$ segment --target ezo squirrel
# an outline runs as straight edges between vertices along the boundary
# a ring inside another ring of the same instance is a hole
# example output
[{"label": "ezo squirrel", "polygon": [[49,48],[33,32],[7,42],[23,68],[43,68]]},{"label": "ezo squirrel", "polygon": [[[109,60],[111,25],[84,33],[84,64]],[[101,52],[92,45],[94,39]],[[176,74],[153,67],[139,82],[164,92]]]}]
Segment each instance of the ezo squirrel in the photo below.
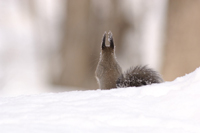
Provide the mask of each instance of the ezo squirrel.
[{"label": "ezo squirrel", "polygon": [[106,43],[106,31],[103,36],[101,47],[100,59],[99,60],[95,73],[96,78],[100,89],[109,89],[119,87],[130,87],[134,86],[137,87],[145,85],[149,85],[155,83],[159,83],[163,82],[163,80],[159,74],[155,71],[151,69],[146,66],[140,66],[132,67],[124,73],[122,73],[122,70],[118,63],[116,59],[115,51],[115,47],[112,34],[110,31],[108,34],[108,41],[110,42],[110,46],[106,46],[105,41]]}]

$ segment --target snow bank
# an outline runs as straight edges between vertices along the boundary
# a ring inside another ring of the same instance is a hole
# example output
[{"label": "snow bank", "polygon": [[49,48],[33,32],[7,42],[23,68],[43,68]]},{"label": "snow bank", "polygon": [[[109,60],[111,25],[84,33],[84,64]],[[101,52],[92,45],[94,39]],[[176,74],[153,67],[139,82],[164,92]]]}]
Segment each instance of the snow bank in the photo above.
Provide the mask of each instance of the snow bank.
[{"label": "snow bank", "polygon": [[85,91],[76,91],[53,94],[55,93],[46,94],[25,96],[0,98],[0,131],[3,133],[56,133],[86,133],[90,132],[95,133],[134,133],[132,132],[141,133],[200,133],[200,67],[197,70],[183,77],[177,78],[174,82],[169,82],[136,88],[137,87],[107,90]]}]

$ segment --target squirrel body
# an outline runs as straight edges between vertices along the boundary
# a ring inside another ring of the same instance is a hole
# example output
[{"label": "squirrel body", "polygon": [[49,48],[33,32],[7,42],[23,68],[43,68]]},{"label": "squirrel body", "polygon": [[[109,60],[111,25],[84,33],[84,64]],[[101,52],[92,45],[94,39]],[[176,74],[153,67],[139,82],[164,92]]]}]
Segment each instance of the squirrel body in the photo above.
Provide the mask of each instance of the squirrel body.
[{"label": "squirrel body", "polygon": [[122,73],[122,70],[116,59],[114,42],[113,39],[112,34],[110,31],[108,34],[108,41],[110,42],[110,46],[106,46],[105,44],[106,36],[106,31],[103,36],[101,47],[101,52],[100,57],[95,73],[96,78],[100,89],[109,89],[119,87],[130,87],[134,86],[137,87],[145,85],[149,85],[155,83],[159,83],[163,82],[163,80],[159,74],[155,71],[151,69],[146,66],[140,66],[132,67],[129,69],[124,73]]},{"label": "squirrel body", "polygon": [[116,88],[116,82],[118,78],[122,73],[122,70],[118,63],[116,59],[114,48],[114,44],[111,32],[109,35],[110,46],[109,47],[105,45],[106,35],[106,33],[104,33],[104,34],[101,47],[101,51],[100,58],[97,68],[95,72],[96,78],[98,82],[99,86],[101,89],[105,89]]}]

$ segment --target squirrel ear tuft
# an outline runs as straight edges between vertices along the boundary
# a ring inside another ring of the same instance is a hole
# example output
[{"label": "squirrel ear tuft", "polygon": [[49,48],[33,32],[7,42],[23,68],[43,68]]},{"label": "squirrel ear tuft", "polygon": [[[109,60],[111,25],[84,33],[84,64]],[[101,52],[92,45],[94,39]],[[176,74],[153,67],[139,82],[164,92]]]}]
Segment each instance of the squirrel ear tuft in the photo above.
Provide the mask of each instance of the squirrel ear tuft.
[{"label": "squirrel ear tuft", "polygon": [[102,48],[103,50],[106,46],[105,44],[106,36],[106,31],[103,35],[102,42]]},{"label": "squirrel ear tuft", "polygon": [[114,45],[113,36],[111,31],[109,31],[108,36],[108,41],[110,42],[110,46],[113,50],[114,49]]}]

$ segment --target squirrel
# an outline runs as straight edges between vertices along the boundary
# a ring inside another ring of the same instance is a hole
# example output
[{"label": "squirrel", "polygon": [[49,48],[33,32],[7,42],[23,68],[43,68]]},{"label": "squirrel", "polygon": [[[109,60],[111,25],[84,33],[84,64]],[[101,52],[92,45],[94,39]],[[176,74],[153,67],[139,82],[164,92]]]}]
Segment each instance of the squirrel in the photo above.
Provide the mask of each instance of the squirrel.
[{"label": "squirrel", "polygon": [[106,31],[103,35],[103,37],[101,45],[101,49],[100,58],[95,72],[95,76],[99,85],[99,88],[102,89],[106,89],[128,87],[137,87],[145,85],[149,85],[155,83],[159,83],[163,82],[163,80],[159,74],[155,71],[154,70],[149,68],[146,66],[140,66],[132,67],[129,69],[124,73],[122,73],[122,70],[116,59],[115,51],[115,47],[112,33],[110,31],[108,34],[108,40],[110,44],[109,46],[106,46],[105,42],[106,40]]},{"label": "squirrel", "polygon": [[100,59],[99,61],[95,72],[96,78],[98,82],[100,88],[103,89],[107,89],[116,88],[116,82],[118,78],[122,74],[122,70],[118,63],[116,59],[114,44],[112,34],[113,33],[109,32],[108,41],[110,42],[110,46],[106,46],[105,42],[106,40],[106,31],[103,36],[102,42],[101,45],[101,50]]}]

